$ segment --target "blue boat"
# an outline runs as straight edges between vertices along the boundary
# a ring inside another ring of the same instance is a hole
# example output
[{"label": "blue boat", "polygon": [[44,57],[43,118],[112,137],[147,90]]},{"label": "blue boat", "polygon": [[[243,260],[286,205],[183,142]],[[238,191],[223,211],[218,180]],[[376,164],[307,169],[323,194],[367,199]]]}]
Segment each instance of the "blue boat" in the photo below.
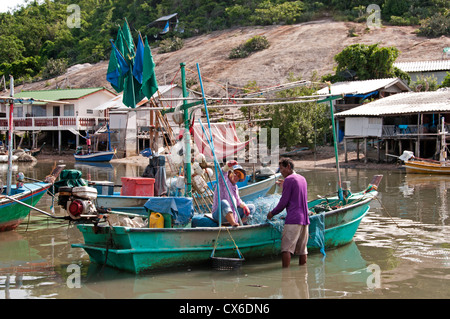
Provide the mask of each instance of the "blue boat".
[{"label": "blue boat", "polygon": [[76,161],[83,162],[110,162],[114,155],[114,151],[101,151],[99,152],[95,152],[84,154],[74,154],[74,157]]},{"label": "blue boat", "polygon": [[[104,151],[99,151],[93,152],[89,151],[85,153],[83,151],[81,147],[78,147],[76,153],[74,153],[74,157],[76,161],[85,162],[107,162],[111,161],[111,160],[115,154],[111,147],[111,143],[110,134],[111,132],[109,128],[109,124],[107,124],[106,127],[106,132],[101,132],[103,133],[107,133],[108,135],[108,150]],[[90,142],[89,135],[88,133],[86,137],[86,140]]]}]

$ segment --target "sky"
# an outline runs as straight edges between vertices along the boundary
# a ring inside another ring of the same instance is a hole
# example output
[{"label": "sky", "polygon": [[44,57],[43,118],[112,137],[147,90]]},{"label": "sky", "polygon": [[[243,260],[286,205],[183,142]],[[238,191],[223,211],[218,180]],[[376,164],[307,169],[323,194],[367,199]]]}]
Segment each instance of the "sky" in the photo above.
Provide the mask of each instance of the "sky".
[{"label": "sky", "polygon": [[[5,12],[9,11],[10,8],[14,8],[18,5],[23,5],[27,1],[23,0],[0,0],[0,12]],[[32,1],[33,0],[28,0],[28,2]]]}]

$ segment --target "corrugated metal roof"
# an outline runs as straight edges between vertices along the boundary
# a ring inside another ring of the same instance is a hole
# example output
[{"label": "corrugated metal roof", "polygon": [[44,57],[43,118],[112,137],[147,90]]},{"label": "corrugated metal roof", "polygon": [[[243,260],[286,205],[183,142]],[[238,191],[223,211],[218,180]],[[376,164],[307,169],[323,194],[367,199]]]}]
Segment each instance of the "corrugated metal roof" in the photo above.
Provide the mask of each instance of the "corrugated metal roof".
[{"label": "corrugated metal roof", "polygon": [[44,100],[50,100],[54,101],[61,100],[67,100],[78,99],[80,98],[104,89],[106,89],[102,87],[95,88],[70,89],[49,90],[29,91],[23,91],[14,95],[15,98],[30,98]]},{"label": "corrugated metal roof", "polygon": [[365,104],[346,111],[341,112],[336,114],[337,117],[354,116],[377,116],[401,114],[408,114],[434,112],[450,112],[450,90],[438,90],[440,91],[428,92],[412,92],[400,93]]},{"label": "corrugated metal roof", "polygon": [[[335,95],[348,94],[365,94],[381,89],[387,88],[398,83],[403,89],[410,91],[410,88],[399,79],[397,78],[386,78],[384,79],[378,79],[358,81],[339,82],[331,84],[331,94]],[[328,87],[325,87],[317,92],[317,94],[329,94]]]},{"label": "corrugated metal roof", "polygon": [[428,61],[406,62],[400,62],[394,63],[394,66],[405,72],[417,72],[432,71],[449,70],[450,72],[450,60],[437,60],[433,61]]}]

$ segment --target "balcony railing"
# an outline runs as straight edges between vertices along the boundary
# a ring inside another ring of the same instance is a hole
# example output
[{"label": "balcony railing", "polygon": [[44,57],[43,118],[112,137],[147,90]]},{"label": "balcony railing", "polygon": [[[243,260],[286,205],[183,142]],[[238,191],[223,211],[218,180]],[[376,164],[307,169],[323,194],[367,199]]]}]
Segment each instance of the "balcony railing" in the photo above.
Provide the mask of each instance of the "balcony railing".
[{"label": "balcony railing", "polygon": [[[383,128],[382,137],[391,137],[416,137],[419,135],[425,135],[436,136],[438,132],[439,128],[434,127],[434,129],[430,129],[425,126],[421,125],[383,125],[382,130]],[[450,133],[450,125],[446,124],[445,126],[447,133]]]},{"label": "balcony railing", "polygon": [[[104,125],[109,122],[109,119],[104,117],[91,117],[69,116],[62,117],[14,117],[14,129],[17,130],[31,131],[38,130],[67,130],[71,128],[78,130],[82,130],[91,129],[92,127]],[[3,117],[0,121],[0,130],[8,130],[8,120]]]}]

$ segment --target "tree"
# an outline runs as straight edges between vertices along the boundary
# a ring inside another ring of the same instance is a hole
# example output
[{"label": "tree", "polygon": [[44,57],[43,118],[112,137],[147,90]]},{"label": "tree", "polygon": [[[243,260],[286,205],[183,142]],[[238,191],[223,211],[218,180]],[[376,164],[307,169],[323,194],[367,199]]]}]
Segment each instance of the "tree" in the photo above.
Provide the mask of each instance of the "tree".
[{"label": "tree", "polygon": [[[322,137],[331,133],[330,127],[331,123],[329,109],[329,105],[325,103],[318,104],[315,102],[307,102],[305,103],[300,103],[261,107],[258,112],[258,117],[265,118],[271,118],[270,122],[263,122],[265,128],[279,128],[279,142],[280,147],[288,147],[303,146],[314,147],[317,137]],[[294,97],[311,95],[318,90],[317,84],[308,87],[304,86],[278,92],[276,97],[283,98],[294,98]],[[292,74],[289,77],[289,82],[300,81],[300,77],[296,79]],[[315,79],[311,81],[317,83]]]},{"label": "tree", "polygon": [[447,73],[441,85],[442,88],[446,87],[450,87],[450,72],[447,72]]},{"label": "tree", "polygon": [[[362,80],[398,77],[404,80],[409,84],[410,80],[410,76],[392,65],[394,63],[399,54],[399,50],[394,47],[378,47],[378,44],[369,45],[361,44],[354,44],[345,48],[333,58],[338,64],[336,68],[336,74],[324,77],[325,80],[330,80],[334,82],[346,80]],[[354,77],[352,79],[346,78],[345,74],[350,74]]]}]

